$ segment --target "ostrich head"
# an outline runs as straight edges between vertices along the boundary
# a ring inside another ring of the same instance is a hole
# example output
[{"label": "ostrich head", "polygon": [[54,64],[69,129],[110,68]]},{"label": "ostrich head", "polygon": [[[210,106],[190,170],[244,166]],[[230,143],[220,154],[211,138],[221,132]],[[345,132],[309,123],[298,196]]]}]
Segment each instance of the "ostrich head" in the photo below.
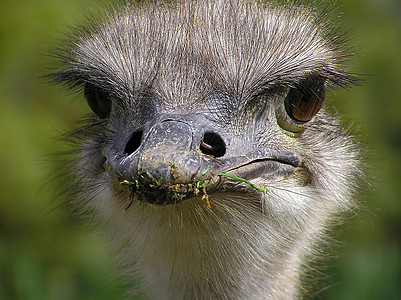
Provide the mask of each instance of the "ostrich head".
[{"label": "ostrich head", "polygon": [[139,278],[149,294],[158,299],[289,299],[299,296],[302,268],[334,215],[351,207],[351,197],[357,164],[355,147],[335,116],[330,116],[323,107],[327,90],[337,86],[346,86],[355,80],[342,66],[346,55],[341,42],[330,33],[330,27],[308,7],[300,5],[281,5],[256,1],[208,1],[146,2],[119,7],[88,29],[76,31],[77,37],[61,54],[63,65],[53,76],[58,80],[81,90],[93,113],[84,127],[77,131],[79,145],[73,169],[75,173],[74,188],[76,202],[108,232],[119,249],[119,258],[128,269],[127,273]]}]

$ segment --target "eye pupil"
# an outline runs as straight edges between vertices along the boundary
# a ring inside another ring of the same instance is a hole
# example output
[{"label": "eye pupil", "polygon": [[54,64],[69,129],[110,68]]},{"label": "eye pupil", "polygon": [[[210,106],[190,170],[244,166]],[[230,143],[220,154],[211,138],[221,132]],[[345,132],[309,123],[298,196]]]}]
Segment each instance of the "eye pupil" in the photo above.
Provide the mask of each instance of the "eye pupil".
[{"label": "eye pupil", "polygon": [[324,102],[325,94],[323,86],[316,87],[311,84],[304,86],[300,86],[293,89],[289,92],[285,100],[285,108],[289,116],[293,119],[300,122],[307,122],[311,120],[320,110]]},{"label": "eye pupil", "polygon": [[85,83],[84,88],[84,95],[88,104],[90,108],[99,118],[103,119],[107,117],[110,113],[111,109],[111,101],[109,95],[100,89],[93,85],[89,83]]}]

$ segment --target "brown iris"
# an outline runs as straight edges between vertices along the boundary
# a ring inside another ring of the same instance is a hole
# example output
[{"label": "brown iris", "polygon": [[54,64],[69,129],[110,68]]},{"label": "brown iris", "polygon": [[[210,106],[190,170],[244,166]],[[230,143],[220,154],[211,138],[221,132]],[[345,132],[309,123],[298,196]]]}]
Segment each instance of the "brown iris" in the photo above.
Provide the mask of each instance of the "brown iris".
[{"label": "brown iris", "polygon": [[308,83],[300,84],[290,90],[285,100],[285,108],[288,115],[293,119],[300,122],[307,122],[311,120],[320,110],[322,106],[324,101],[325,95],[324,83],[320,82],[313,81]]}]

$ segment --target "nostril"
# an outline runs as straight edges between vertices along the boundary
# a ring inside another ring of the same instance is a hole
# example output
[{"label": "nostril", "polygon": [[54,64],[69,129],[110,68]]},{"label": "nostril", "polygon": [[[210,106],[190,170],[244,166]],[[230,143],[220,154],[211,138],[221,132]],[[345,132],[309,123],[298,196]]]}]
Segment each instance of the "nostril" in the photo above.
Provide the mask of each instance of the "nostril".
[{"label": "nostril", "polygon": [[215,157],[220,157],[224,156],[226,151],[226,147],[224,142],[222,138],[217,134],[212,132],[206,132],[203,137],[200,143],[200,151],[205,154],[208,155]]},{"label": "nostril", "polygon": [[131,154],[137,150],[140,147],[142,140],[143,131],[136,131],[136,133],[135,131],[126,145],[125,150],[125,151],[127,154]]}]

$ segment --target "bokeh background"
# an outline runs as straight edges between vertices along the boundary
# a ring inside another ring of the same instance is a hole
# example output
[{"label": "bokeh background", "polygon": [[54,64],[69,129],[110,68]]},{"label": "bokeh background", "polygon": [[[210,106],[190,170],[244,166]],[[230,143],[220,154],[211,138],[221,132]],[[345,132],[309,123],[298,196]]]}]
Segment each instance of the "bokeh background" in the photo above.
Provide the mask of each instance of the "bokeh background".
[{"label": "bokeh background", "polygon": [[[49,84],[39,77],[49,72],[49,58],[45,55],[53,43],[69,31],[68,26],[81,23],[85,12],[99,6],[95,0],[0,0],[0,299],[121,299],[125,297],[115,276],[112,262],[104,238],[95,234],[70,217],[70,211],[62,206],[62,198],[57,195],[63,187],[62,179],[51,179],[57,166],[53,163],[52,153],[65,150],[65,145],[57,140],[62,133],[76,127],[78,118],[88,112],[86,104],[58,87]],[[361,207],[354,217],[349,217],[345,225],[339,226],[334,238],[341,242],[335,247],[338,255],[329,260],[324,279],[326,288],[315,298],[323,299],[401,299],[401,32],[401,0],[338,0],[334,21],[345,24],[344,29],[351,32],[352,42],[360,52],[350,63],[351,70],[365,75],[364,85],[348,90],[337,91],[330,94],[331,101],[347,123],[358,129],[360,142],[367,151],[366,160],[371,184],[359,197]]]}]

